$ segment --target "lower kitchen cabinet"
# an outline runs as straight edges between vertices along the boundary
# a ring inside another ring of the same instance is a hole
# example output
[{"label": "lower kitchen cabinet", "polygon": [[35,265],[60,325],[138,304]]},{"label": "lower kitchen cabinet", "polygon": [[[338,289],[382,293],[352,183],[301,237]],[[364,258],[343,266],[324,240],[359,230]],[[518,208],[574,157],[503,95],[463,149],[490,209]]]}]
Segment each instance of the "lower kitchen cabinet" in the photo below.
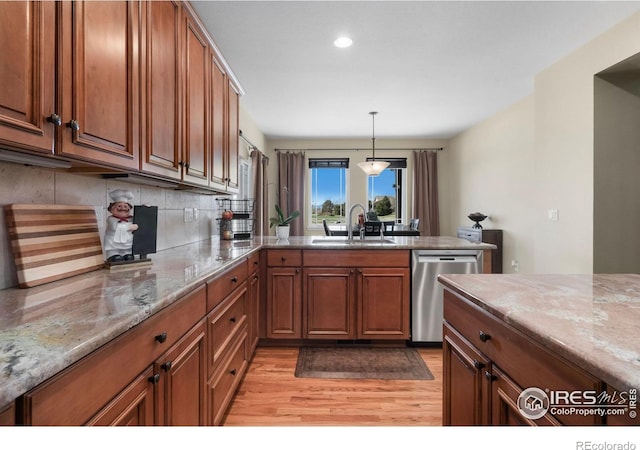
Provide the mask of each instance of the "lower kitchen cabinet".
[{"label": "lower kitchen cabinet", "polygon": [[356,278],[354,269],[346,268],[305,268],[303,273],[304,279],[303,285],[304,297],[302,312],[302,319],[305,338],[354,339],[356,335],[355,328],[355,310]]},{"label": "lower kitchen cabinet", "polygon": [[302,335],[302,275],[301,271],[302,259],[301,250],[271,250],[267,251],[267,275],[266,322],[266,337],[273,339],[300,339]]},{"label": "lower kitchen cabinet", "polygon": [[492,315],[461,295],[445,289],[444,299],[443,378],[443,425],[600,425],[604,424],[604,418],[598,415],[584,415],[578,414],[555,415],[549,414],[553,409],[537,419],[529,419],[518,410],[518,397],[527,388],[536,388],[546,391],[582,392],[586,391],[603,392],[605,386],[602,381],[542,346],[524,334]]},{"label": "lower kitchen cabinet", "polygon": [[[174,354],[172,349],[180,348],[197,324],[204,318],[206,301],[204,285],[159,312],[25,394],[17,400],[18,423],[37,426],[58,425],[67,425],[74,426],[86,424],[98,416],[103,408],[128,389],[140,375],[160,359],[164,363],[170,361]],[[155,417],[165,421],[165,415],[158,413],[158,405],[164,405],[164,399],[157,400],[162,393],[155,389],[154,407]],[[153,378],[162,378],[159,373],[153,372]],[[112,417],[118,414],[111,413]]]},{"label": "lower kitchen cabinet", "polygon": [[340,252],[340,258],[332,257],[333,252],[328,250],[307,250],[303,252],[304,266],[303,301],[302,315],[303,337],[309,339],[359,339],[382,340],[404,340],[409,338],[410,328],[410,284],[409,257],[407,251],[345,250]]},{"label": "lower kitchen cabinet", "polygon": [[15,425],[15,406],[12,404],[0,411],[0,426],[10,426]]},{"label": "lower kitchen cabinet", "polygon": [[155,385],[155,425],[197,426],[206,424],[206,363],[207,359],[206,346],[206,323],[204,318],[177,343],[154,363],[151,380]]},{"label": "lower kitchen cabinet", "polygon": [[97,414],[85,424],[89,426],[143,426],[154,425],[154,385],[151,381],[153,377],[153,368],[149,367]]},{"label": "lower kitchen cabinet", "polygon": [[389,267],[385,268],[361,268],[357,270],[358,274],[357,317],[358,325],[357,339],[396,339],[401,340],[410,338],[410,274],[408,268],[398,267]]}]

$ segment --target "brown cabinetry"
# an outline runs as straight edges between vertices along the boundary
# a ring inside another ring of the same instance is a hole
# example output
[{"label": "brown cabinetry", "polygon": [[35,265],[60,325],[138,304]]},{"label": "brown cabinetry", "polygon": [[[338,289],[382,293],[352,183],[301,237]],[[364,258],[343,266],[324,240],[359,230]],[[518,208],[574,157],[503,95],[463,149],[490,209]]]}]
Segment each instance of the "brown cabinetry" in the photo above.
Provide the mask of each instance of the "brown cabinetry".
[{"label": "brown cabinetry", "polygon": [[249,349],[248,359],[250,359],[254,353],[259,341],[260,311],[261,311],[260,304],[261,281],[260,270],[260,252],[256,252],[248,258],[248,268],[249,272],[248,283],[248,315],[249,319],[248,340],[248,351]]},{"label": "brown cabinetry", "polygon": [[266,332],[266,338],[285,339],[298,339],[302,337],[301,327],[302,319],[301,313],[302,309],[302,277],[301,273],[302,259],[301,250],[280,250],[270,249],[266,251],[267,265]]},{"label": "brown cabinetry", "polygon": [[15,425],[15,407],[13,403],[0,411],[0,426],[10,426]]},{"label": "brown cabinetry", "polygon": [[211,58],[211,127],[212,131],[211,148],[211,173],[210,180],[211,186],[217,190],[233,193],[237,193],[239,188],[238,170],[239,110],[239,92],[229,77],[218,55],[212,51]]},{"label": "brown cabinetry", "polygon": [[372,339],[401,340],[408,339],[410,328],[410,303],[409,252],[402,250],[342,250],[338,259],[332,250],[290,250],[268,249],[267,257],[266,337],[279,339]]},{"label": "brown cabinetry", "polygon": [[303,319],[303,337],[323,339],[409,339],[410,302],[409,255],[407,251],[383,250],[342,250],[339,258],[331,258],[332,251],[322,250],[304,250]]},{"label": "brown cabinetry", "polygon": [[148,2],[132,1],[7,2],[0,5],[0,45],[4,50],[0,56],[0,143],[9,148],[63,157],[78,165],[98,166],[93,172],[125,170],[228,193],[238,193],[239,90],[233,77],[189,3],[180,1]]},{"label": "brown cabinetry", "polygon": [[4,146],[28,149],[49,154],[53,154],[55,125],[46,119],[55,113],[56,45],[55,2],[14,2],[0,2],[0,87],[0,143]]},{"label": "brown cabinetry", "polygon": [[[22,396],[17,402],[20,423],[39,426],[50,425],[80,425],[88,423],[105,421],[117,422],[135,407],[136,401],[112,401],[120,395],[137,384],[136,380],[160,358],[167,362],[163,355],[173,355],[170,350],[184,341],[183,337],[204,317],[206,296],[203,286],[143,322]],[[155,371],[152,380],[147,379],[148,384],[155,381]],[[182,420],[174,416],[173,420],[177,422]],[[153,410],[158,411],[157,401]],[[103,411],[107,404],[109,411]],[[136,395],[142,395],[142,389]],[[138,406],[143,409],[148,405]]]},{"label": "brown cabinetry", "polygon": [[137,170],[139,166],[139,144],[140,96],[139,50],[140,16],[137,2],[74,2],[8,2],[0,5],[2,12],[0,41],[3,51],[0,57],[0,81],[3,87],[0,97],[0,141],[13,148],[34,150],[113,167]]},{"label": "brown cabinetry", "polygon": [[252,258],[248,258],[226,271],[209,284],[209,312],[207,316],[208,354],[207,386],[208,392],[208,425],[221,425],[224,414],[245,372],[253,352],[249,338],[252,329],[253,311],[253,297],[247,269],[251,266]]},{"label": "brown cabinetry", "polygon": [[554,416],[548,413],[534,421],[519,412],[517,398],[524,389],[531,388],[553,391],[588,391],[603,392],[604,385],[600,380],[548,350],[525,335],[456,293],[445,289],[444,296],[444,361],[443,420],[445,425],[482,425],[488,422],[494,424],[577,425],[596,425],[604,423],[602,417],[595,415],[570,414]]},{"label": "brown cabinetry", "polygon": [[61,13],[58,71],[58,77],[61,83],[59,101],[62,124],[58,129],[56,153],[60,155],[135,170],[139,168],[140,96],[139,46],[140,20],[138,2],[86,1],[58,2]]}]

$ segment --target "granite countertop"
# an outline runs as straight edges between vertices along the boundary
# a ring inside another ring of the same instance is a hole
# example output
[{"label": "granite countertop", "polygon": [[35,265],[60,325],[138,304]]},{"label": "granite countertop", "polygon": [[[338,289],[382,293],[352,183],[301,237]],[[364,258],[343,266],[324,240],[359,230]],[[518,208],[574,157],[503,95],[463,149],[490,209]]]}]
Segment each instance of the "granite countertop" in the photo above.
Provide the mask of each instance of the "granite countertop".
[{"label": "granite countertop", "polygon": [[473,275],[440,275],[439,280],[446,287],[458,292],[477,305],[530,337],[547,348],[586,370],[615,389],[626,390],[640,388],[640,334],[638,330],[640,322],[640,274],[586,274],[582,275],[520,274],[497,275],[491,274]]},{"label": "granite countertop", "polygon": [[332,238],[335,242],[316,244],[312,243],[325,237],[292,237],[285,241],[270,237],[257,237],[246,241],[221,241],[216,238],[159,252],[151,256],[152,267],[145,269],[131,269],[112,272],[102,269],[28,289],[15,288],[0,290],[0,410],[21,395],[180,298],[241,258],[261,248],[317,248],[338,250],[347,248],[398,249],[447,248],[486,249],[496,248],[490,244],[478,244],[452,237],[394,237],[392,243],[382,243],[369,238],[364,242],[347,242],[345,238]]}]

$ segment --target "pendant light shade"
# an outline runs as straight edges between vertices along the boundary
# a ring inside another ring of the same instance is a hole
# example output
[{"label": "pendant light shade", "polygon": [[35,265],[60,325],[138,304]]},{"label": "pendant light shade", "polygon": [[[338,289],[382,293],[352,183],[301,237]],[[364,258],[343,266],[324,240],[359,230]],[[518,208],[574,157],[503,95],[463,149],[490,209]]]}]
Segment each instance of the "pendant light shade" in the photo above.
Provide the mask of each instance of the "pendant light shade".
[{"label": "pendant light shade", "polygon": [[375,157],[375,115],[379,113],[376,112],[372,112],[368,113],[372,116],[372,160],[358,163],[358,166],[364,171],[367,176],[377,176],[388,167],[390,163],[386,161],[376,160]]}]

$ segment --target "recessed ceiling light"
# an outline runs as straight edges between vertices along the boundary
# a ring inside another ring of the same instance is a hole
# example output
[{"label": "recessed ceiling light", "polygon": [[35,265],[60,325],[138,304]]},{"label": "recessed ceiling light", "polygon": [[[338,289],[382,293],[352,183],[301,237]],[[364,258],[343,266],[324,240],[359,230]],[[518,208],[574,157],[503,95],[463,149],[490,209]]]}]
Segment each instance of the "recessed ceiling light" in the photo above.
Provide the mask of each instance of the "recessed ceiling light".
[{"label": "recessed ceiling light", "polygon": [[346,48],[351,46],[353,42],[349,37],[343,36],[338,38],[334,41],[334,45],[339,48]]}]

